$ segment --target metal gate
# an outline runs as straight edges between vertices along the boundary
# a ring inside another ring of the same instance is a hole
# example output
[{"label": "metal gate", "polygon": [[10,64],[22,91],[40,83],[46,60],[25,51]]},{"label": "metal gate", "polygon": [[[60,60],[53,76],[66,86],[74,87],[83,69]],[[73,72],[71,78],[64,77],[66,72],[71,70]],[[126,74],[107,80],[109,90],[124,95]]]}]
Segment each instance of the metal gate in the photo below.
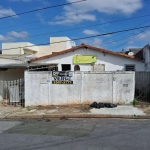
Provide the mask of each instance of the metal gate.
[{"label": "metal gate", "polygon": [[8,105],[16,105],[14,106],[20,105],[24,107],[25,103],[24,96],[24,79],[17,79],[19,80],[7,81],[0,81],[0,94],[2,101],[3,104]]},{"label": "metal gate", "polygon": [[150,102],[150,72],[136,72],[135,75],[135,98],[138,100],[143,101]]}]

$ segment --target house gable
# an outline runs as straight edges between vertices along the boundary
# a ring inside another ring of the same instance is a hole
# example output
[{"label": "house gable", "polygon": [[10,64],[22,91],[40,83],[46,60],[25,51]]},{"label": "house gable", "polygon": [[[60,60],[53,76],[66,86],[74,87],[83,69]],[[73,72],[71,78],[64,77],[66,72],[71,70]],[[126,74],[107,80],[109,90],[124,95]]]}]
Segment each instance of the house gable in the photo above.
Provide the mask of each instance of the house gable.
[{"label": "house gable", "polygon": [[[58,54],[60,55],[54,53],[53,56],[45,57],[41,59],[36,59],[30,63],[42,63],[46,64],[51,63],[57,63],[58,65],[58,69],[59,71],[63,71],[63,67],[62,65],[70,65],[71,69],[69,70],[74,71],[75,71],[76,64],[77,65],[79,65],[80,69],[80,71],[115,71],[119,70],[120,71],[124,71],[124,66],[127,64],[135,65],[137,69],[142,71],[143,62],[140,61],[132,58],[133,59],[126,57],[122,57],[121,53],[120,55],[115,55],[111,53],[107,53],[103,51],[101,51],[94,49],[82,47],[75,50],[74,50],[64,53]],[[96,62],[92,63],[81,63],[75,64],[74,61],[74,57],[76,56],[96,56]],[[119,56],[121,55],[121,57]]]},{"label": "house gable", "polygon": [[70,49],[64,50],[59,52],[55,52],[49,55],[48,55],[41,57],[36,58],[31,60],[31,62],[43,59],[50,58],[56,56],[65,54],[71,52],[73,52],[81,48],[82,48],[86,49],[84,50],[89,49],[101,52],[105,54],[106,53],[113,54],[111,55],[116,55],[122,57],[130,58],[131,59],[135,59],[139,61],[141,61],[141,59],[137,58],[134,56],[130,56],[126,54],[122,53],[115,52],[101,48],[99,48],[85,44],[82,44],[80,45]]}]

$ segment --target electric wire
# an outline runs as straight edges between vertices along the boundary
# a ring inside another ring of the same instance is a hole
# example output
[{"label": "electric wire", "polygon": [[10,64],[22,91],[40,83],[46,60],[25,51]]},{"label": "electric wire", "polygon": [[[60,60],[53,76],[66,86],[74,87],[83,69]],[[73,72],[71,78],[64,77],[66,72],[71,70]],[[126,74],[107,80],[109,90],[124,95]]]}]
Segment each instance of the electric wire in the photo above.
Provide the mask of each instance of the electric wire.
[{"label": "electric wire", "polygon": [[23,12],[16,14],[3,17],[0,18],[0,20],[12,17],[19,16],[21,15],[30,13],[43,10],[54,8],[58,7],[63,6],[69,5],[82,2],[86,1],[88,0],[82,0],[78,1],[75,1],[73,2],[60,4],[46,7],[36,9],[24,12]]},{"label": "electric wire", "polygon": [[88,36],[79,38],[75,38],[71,40],[59,41],[60,42],[47,43],[39,44],[35,45],[35,44],[31,46],[18,47],[14,47],[7,49],[2,49],[5,50],[10,50],[20,48],[24,48],[38,46],[46,45],[50,44],[54,44],[63,43],[69,41],[74,41],[86,39],[90,39],[91,38],[103,36],[110,35],[118,33],[132,31],[133,30],[137,30],[141,29],[148,28],[150,27],[150,25],[146,25],[148,26],[143,26],[134,28],[130,28],[122,30],[115,31],[101,34],[96,35],[92,36]]}]

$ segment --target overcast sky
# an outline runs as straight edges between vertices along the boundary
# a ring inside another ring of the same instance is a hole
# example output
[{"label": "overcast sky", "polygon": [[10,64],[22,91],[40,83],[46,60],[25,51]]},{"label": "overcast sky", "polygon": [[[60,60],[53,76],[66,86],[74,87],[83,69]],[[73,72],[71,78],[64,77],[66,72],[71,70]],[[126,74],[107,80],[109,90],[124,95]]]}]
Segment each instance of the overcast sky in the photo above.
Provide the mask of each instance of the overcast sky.
[{"label": "overcast sky", "polygon": [[[150,15],[150,11],[149,8],[150,4],[150,0],[89,0],[82,2],[73,4],[65,6],[57,7],[53,8],[13,17],[4,19],[0,19],[0,49],[3,42],[31,42],[35,44],[39,44],[48,43],[50,37],[63,36],[67,36],[72,39],[96,35],[109,32],[142,26],[150,25],[150,16],[144,16],[145,15]],[[115,51],[120,51],[123,49],[127,50],[131,47],[143,47],[150,42],[150,28],[127,32],[104,36],[88,39],[76,41],[77,45],[84,43],[99,47],[100,47]],[[44,7],[65,3],[79,1],[77,0],[0,0],[0,18],[3,17],[20,13]],[[138,17],[143,16],[143,17],[131,19],[129,18]],[[117,22],[109,23],[113,21]]]}]

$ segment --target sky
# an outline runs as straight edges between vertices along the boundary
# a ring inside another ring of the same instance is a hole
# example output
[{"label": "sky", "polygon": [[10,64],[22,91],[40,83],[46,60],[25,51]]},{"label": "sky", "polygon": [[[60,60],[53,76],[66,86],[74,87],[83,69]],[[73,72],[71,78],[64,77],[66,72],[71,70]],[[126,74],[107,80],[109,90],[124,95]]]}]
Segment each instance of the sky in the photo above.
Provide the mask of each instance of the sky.
[{"label": "sky", "polygon": [[116,51],[129,50],[129,48],[134,48],[139,47],[141,48],[150,43],[150,28],[136,30],[128,32],[113,34],[114,35],[99,36],[95,36],[101,34],[121,30],[143,26],[150,25],[150,0],[88,0],[68,5],[56,7],[52,8],[16,16],[7,18],[1,19],[3,17],[17,14],[41,8],[68,3],[74,2],[80,0],[0,0],[0,49],[2,49],[2,43],[11,42],[30,42],[36,44],[44,44],[50,42],[50,37],[55,37],[66,36],[72,39],[76,39],[86,37],[94,36],[94,37],[75,41],[77,45],[84,43],[98,47],[104,48],[109,50]]}]

